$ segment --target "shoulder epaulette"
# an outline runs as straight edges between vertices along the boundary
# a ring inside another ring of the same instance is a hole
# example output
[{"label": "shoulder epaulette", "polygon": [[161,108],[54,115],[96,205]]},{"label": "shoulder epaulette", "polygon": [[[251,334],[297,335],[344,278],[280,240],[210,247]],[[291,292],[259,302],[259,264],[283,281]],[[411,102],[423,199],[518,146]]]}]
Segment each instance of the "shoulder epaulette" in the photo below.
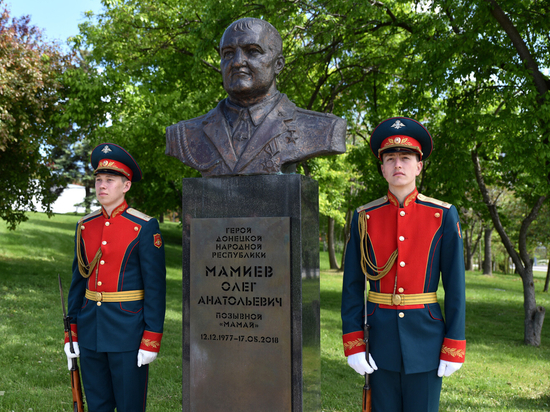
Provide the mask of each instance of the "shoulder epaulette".
[{"label": "shoulder epaulette", "polygon": [[450,210],[452,204],[433,198],[425,196],[421,194],[417,194],[417,199],[421,201],[426,202],[432,203]]},{"label": "shoulder epaulette", "polygon": [[133,208],[128,208],[126,211],[127,213],[131,215],[139,218],[143,220],[148,221],[152,219],[153,218]]},{"label": "shoulder epaulette", "polygon": [[78,223],[83,222],[83,221],[100,214],[102,213],[102,210],[100,209],[98,209],[81,218]]},{"label": "shoulder epaulette", "polygon": [[387,196],[384,196],[371,202],[365,205],[361,206],[356,209],[357,213],[359,213],[364,210],[367,209],[381,205],[387,202]]},{"label": "shoulder epaulette", "polygon": [[296,107],[296,111],[302,113],[313,116],[327,118],[338,118],[337,116],[331,113],[318,112],[298,107]]}]

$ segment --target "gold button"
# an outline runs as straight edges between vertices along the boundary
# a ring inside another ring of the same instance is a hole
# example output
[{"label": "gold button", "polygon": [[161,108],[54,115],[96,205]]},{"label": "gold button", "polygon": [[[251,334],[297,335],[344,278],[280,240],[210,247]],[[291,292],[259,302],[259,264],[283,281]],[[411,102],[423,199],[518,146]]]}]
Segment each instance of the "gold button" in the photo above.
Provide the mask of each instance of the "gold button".
[{"label": "gold button", "polygon": [[403,289],[402,287],[398,289],[399,293],[403,293],[404,291],[404,287]]},{"label": "gold button", "polygon": [[97,302],[97,306],[101,306],[103,304],[101,302]]},{"label": "gold button", "polygon": [[401,211],[400,214],[400,216],[405,216],[406,212],[405,214],[405,211]]},{"label": "gold button", "polygon": [[106,226],[110,226],[110,222],[106,222],[105,225]]},{"label": "gold button", "polygon": [[402,312],[400,312],[398,316],[401,318],[404,318],[405,314]]},{"label": "gold button", "polygon": [[105,263],[104,259],[103,261],[102,259],[100,262],[101,265],[104,265]]},{"label": "gold button", "polygon": [[85,228],[84,224],[83,226],[82,224],[81,229],[84,230]]},{"label": "gold button", "polygon": [[438,218],[441,216],[440,213],[435,213],[435,217]]},{"label": "gold button", "polygon": [[102,241],[102,245],[106,245],[108,243],[106,241]]},{"label": "gold button", "polygon": [[401,261],[400,264],[401,267],[405,267],[405,265],[406,265],[404,261]]},{"label": "gold button", "polygon": [[101,286],[102,284],[101,280],[100,282],[99,280],[97,283],[98,286]]},{"label": "gold button", "polygon": [[399,239],[400,241],[404,241],[405,239],[405,237],[404,236],[400,236]]},{"label": "gold button", "polygon": [[140,229],[136,226],[135,228],[134,226],[134,230],[137,231]]}]

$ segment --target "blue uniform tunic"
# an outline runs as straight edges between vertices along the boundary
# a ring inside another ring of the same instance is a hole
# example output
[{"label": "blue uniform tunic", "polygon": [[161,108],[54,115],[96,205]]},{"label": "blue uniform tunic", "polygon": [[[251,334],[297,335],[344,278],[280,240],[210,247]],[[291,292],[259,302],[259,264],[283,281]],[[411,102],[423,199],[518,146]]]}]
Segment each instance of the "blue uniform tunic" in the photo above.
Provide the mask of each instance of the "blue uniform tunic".
[{"label": "blue uniform tunic", "polygon": [[[397,294],[402,296],[404,305],[383,304],[368,302],[366,310],[370,333],[370,351],[378,367],[388,371],[410,374],[431,371],[438,368],[440,359],[456,362],[465,362],[465,276],[462,239],[458,213],[454,206],[419,194],[415,189],[401,205],[390,191],[387,196],[356,209],[352,220],[350,237],[346,252],[342,299],[343,344],[346,356],[365,351],[363,339],[365,275],[361,266],[361,235],[358,222],[361,214],[366,222],[363,237],[371,260],[375,266],[383,266],[394,251],[398,252],[396,260],[388,273],[381,280],[369,281],[369,290],[384,294]],[[406,305],[408,294],[418,295],[437,291],[441,279],[445,292],[445,318],[438,303]],[[370,267],[367,271],[373,276],[378,275]]]},{"label": "blue uniform tunic", "polygon": [[[166,303],[166,278],[164,244],[157,220],[131,208],[124,201],[110,216],[102,209],[87,215],[79,221],[75,241],[75,259],[73,265],[73,277],[68,299],[68,314],[72,317],[71,331],[74,341],[78,342],[82,352],[82,374],[89,410],[113,410],[116,403],[117,410],[144,410],[146,394],[148,365],[137,368],[137,349],[159,352],[162,337]],[[86,265],[92,266],[88,278],[83,277],[79,269],[78,254]],[[112,301],[97,297],[117,293]],[[137,295],[126,300],[118,298],[124,294]],[[92,265],[98,250],[101,250],[101,257]]]}]

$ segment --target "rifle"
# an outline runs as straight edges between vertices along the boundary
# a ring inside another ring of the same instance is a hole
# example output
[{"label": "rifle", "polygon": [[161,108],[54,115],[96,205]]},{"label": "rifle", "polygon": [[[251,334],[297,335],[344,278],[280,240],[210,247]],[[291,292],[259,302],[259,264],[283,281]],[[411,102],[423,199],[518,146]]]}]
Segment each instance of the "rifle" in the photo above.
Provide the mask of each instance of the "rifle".
[{"label": "rifle", "polygon": [[[73,357],[70,371],[71,377],[71,383],[73,402],[73,412],[84,412],[83,403],[84,405],[82,390],[81,386],[79,369],[77,359]],[[74,350],[70,325],[71,317],[66,315],[62,284],[60,276],[58,273],[58,278],[63,314],[64,331],[68,335],[71,354]]]},{"label": "rifle", "polygon": [[[371,389],[369,379],[370,381],[370,375],[367,373],[365,373],[365,384],[363,388],[363,393],[362,412],[371,412],[372,407],[371,402]],[[364,331],[364,341],[366,345],[365,351],[366,361],[369,362],[369,333],[370,325],[368,325],[366,321],[366,317],[365,316]]]}]

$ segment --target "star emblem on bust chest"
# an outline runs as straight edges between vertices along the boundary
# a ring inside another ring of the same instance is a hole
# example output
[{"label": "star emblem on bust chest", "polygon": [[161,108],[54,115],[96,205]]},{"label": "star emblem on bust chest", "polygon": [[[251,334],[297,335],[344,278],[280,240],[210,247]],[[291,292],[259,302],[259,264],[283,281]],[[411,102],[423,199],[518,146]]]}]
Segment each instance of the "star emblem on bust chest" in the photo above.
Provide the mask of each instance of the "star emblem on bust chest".
[{"label": "star emblem on bust chest", "polygon": [[296,143],[297,139],[298,141],[299,136],[297,136],[296,130],[292,129],[289,129],[286,136],[287,143],[297,144]]}]

